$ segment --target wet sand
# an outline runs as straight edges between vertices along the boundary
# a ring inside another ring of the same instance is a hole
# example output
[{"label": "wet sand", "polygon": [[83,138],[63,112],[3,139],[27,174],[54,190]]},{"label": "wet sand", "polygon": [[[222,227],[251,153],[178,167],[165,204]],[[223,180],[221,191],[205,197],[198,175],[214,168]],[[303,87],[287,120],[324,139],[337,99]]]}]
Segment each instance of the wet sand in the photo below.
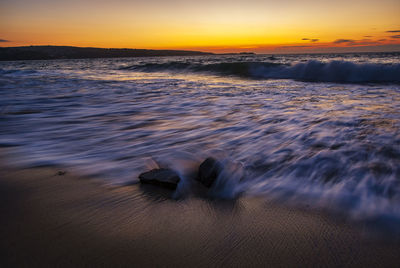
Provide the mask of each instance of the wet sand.
[{"label": "wet sand", "polygon": [[235,266],[258,267],[319,267],[323,266],[348,267],[360,266],[371,267],[396,267],[400,262],[400,240],[395,237],[390,240],[368,235],[368,228],[353,225],[340,218],[333,218],[323,213],[291,208],[254,198],[243,197],[235,201],[221,201],[195,197],[179,200],[170,199],[168,191],[162,191],[152,186],[143,187],[137,184],[121,187],[108,187],[93,179],[84,178],[68,171],[58,174],[59,168],[37,168],[18,170],[8,168],[3,165],[0,174],[0,235],[1,267],[104,267],[126,266],[143,267],[230,267]]}]

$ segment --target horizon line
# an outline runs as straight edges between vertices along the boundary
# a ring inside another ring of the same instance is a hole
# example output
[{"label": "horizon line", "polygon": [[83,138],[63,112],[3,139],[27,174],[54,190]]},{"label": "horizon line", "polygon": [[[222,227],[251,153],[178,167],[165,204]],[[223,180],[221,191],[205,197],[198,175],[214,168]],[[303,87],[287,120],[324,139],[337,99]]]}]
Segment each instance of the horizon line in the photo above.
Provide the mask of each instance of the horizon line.
[{"label": "horizon line", "polygon": [[[238,54],[242,53],[245,54],[268,55],[278,54],[282,55],[299,54],[329,54],[336,53],[340,54],[363,53],[396,53],[400,52],[400,44],[367,46],[335,46],[313,47],[309,46],[305,47],[299,47],[295,45],[275,46],[269,46],[273,48],[297,49],[302,48],[305,50],[295,50],[291,51],[273,50],[263,52],[259,51],[240,49],[240,47],[222,47],[218,48],[213,46],[195,49],[197,47],[167,48],[147,48],[113,47],[89,46],[63,45],[46,44],[46,45],[31,45],[11,46],[0,46],[0,49],[5,48],[16,48],[39,47],[63,47],[95,49],[124,50],[137,50],[160,51],[174,51],[197,52],[219,55],[230,54]],[[396,48],[379,51],[373,50],[378,48],[387,47],[390,46],[395,46]],[[360,51],[355,51],[358,49],[365,49]],[[349,49],[354,51],[345,51]],[[222,51],[224,50],[233,50],[231,51]],[[221,50],[221,53],[216,51]],[[372,50],[368,50],[369,47]]]}]

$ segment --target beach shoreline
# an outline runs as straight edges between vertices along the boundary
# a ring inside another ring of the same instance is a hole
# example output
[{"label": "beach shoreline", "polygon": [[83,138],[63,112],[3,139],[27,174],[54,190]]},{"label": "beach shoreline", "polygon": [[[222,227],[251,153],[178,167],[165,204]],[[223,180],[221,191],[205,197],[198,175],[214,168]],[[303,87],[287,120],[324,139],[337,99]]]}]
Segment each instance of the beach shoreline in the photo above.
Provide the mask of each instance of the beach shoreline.
[{"label": "beach shoreline", "polygon": [[89,179],[56,167],[47,167],[23,169],[9,168],[3,164],[0,183],[1,209],[1,249],[4,254],[0,266],[7,267],[23,266],[36,267],[56,266],[60,267],[101,266],[179,267],[252,266],[330,266],[345,266],[393,267],[400,262],[400,240],[389,241],[364,236],[365,232],[341,219],[333,219],[322,213],[302,210],[245,197],[234,201],[210,200],[196,197],[179,200],[168,199],[169,193],[152,186],[131,185],[120,187],[109,187],[94,179]]}]

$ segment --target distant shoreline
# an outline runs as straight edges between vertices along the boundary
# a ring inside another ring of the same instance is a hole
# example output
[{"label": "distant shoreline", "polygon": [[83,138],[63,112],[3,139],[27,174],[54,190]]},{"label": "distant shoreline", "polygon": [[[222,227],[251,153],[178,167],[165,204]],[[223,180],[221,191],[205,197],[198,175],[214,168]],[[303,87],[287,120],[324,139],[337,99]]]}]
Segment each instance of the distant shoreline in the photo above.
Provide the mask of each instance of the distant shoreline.
[{"label": "distant shoreline", "polygon": [[182,56],[196,56],[219,55],[252,55],[255,53],[249,52],[231,53],[217,54],[209,52],[205,52],[188,50],[163,50],[141,49],[113,48],[78,47],[70,46],[52,46],[32,46],[10,47],[0,47],[0,61],[36,60],[46,60],[69,59],[83,59],[106,58],[144,57]]},{"label": "distant shoreline", "polygon": [[172,56],[191,56],[214,55],[214,53],[196,51],[182,50],[162,50],[140,49],[127,49],[105,48],[82,47],[64,46],[23,46],[21,47],[0,47],[0,61],[31,60],[44,60],[67,59],[80,59],[103,58],[112,58],[135,57],[149,57]]}]

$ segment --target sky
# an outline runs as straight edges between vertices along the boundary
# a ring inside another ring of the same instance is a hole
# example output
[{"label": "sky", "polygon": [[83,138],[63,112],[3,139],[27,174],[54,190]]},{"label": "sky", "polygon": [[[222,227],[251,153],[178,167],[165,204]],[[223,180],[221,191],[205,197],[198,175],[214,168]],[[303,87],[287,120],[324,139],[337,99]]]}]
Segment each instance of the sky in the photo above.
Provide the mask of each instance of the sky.
[{"label": "sky", "polygon": [[281,0],[277,1],[263,0],[141,0],[84,0],[0,0],[0,46],[53,45],[65,45],[89,47],[120,48],[176,49],[218,52],[234,52],[279,53],[377,51],[400,51],[400,0]]}]

